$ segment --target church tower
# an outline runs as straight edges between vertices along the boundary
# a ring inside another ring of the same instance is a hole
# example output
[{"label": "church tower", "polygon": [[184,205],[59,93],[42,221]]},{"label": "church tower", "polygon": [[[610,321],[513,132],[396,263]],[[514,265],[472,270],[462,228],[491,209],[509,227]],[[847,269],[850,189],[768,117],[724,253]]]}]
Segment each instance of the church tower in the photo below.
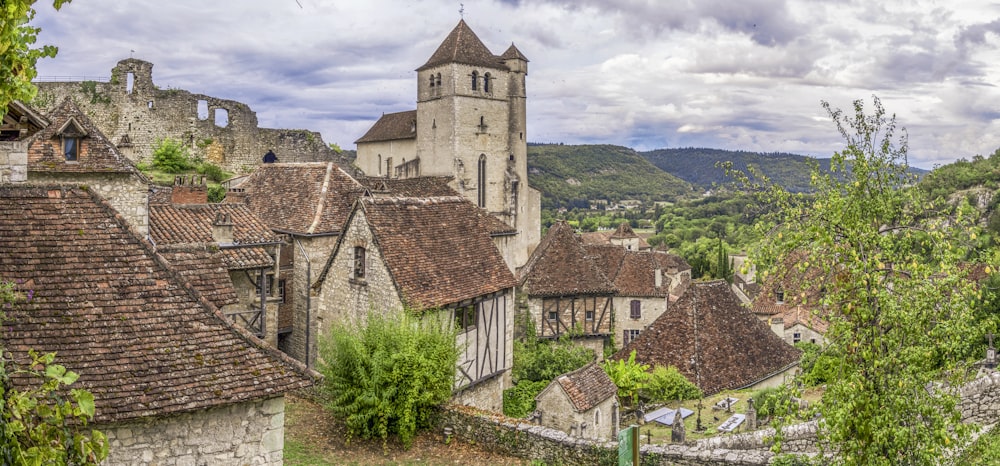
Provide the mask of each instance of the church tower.
[{"label": "church tower", "polygon": [[418,89],[416,120],[416,153],[421,175],[454,176],[453,187],[478,206],[517,229],[520,243],[517,264],[523,264],[540,237],[540,194],[527,185],[526,92],[527,59],[513,44],[500,56],[494,55],[462,19],[424,65],[417,69]]}]

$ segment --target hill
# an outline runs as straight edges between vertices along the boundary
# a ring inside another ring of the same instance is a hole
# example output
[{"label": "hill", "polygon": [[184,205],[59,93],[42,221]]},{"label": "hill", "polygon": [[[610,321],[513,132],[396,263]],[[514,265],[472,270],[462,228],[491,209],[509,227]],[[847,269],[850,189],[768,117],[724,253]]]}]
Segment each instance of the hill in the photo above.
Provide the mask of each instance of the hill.
[{"label": "hill", "polygon": [[675,176],[658,169],[632,149],[613,145],[556,145],[552,144],[536,145],[528,145],[528,168],[530,185],[542,192],[542,207],[549,209],[561,207],[586,207],[588,200],[604,199],[611,201],[626,199],[637,199],[645,201],[673,200],[690,193],[692,189],[691,185]]}]

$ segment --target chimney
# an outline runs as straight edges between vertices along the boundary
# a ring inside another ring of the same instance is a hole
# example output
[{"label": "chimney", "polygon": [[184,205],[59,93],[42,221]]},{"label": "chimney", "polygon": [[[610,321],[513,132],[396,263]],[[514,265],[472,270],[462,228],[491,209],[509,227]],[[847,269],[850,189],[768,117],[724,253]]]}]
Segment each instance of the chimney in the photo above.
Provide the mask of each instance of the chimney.
[{"label": "chimney", "polygon": [[207,204],[207,187],[205,183],[205,177],[202,175],[181,175],[175,177],[175,181],[171,193],[171,203],[176,204]]},{"label": "chimney", "polygon": [[654,271],[654,285],[657,289],[658,288],[662,287],[663,281],[663,272],[661,268],[657,267]]},{"label": "chimney", "polygon": [[244,204],[247,196],[244,188],[230,188],[227,192],[225,197],[222,203],[231,204]]},{"label": "chimney", "polygon": [[219,244],[231,244],[234,242],[233,233],[233,224],[229,213],[218,212],[212,225],[213,235],[214,241]]},{"label": "chimney", "polygon": [[784,326],[782,317],[772,317],[770,320],[770,327],[773,332],[780,337],[784,339]]}]

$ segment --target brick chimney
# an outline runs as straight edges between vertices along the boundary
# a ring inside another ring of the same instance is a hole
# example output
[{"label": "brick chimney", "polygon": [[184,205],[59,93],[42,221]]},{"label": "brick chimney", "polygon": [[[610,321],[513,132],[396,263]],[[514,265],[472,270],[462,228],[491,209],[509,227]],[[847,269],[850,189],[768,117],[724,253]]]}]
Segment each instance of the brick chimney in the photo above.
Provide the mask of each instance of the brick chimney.
[{"label": "brick chimney", "polygon": [[218,212],[213,223],[213,238],[216,243],[221,244],[231,244],[234,242],[233,231],[233,225],[230,213]]},{"label": "brick chimney", "polygon": [[244,188],[230,188],[227,192],[225,197],[222,203],[231,204],[244,204],[247,196]]},{"label": "brick chimney", "polygon": [[207,188],[204,175],[181,175],[175,177],[174,185],[171,194],[171,203],[176,204],[205,204],[208,202],[207,197]]}]

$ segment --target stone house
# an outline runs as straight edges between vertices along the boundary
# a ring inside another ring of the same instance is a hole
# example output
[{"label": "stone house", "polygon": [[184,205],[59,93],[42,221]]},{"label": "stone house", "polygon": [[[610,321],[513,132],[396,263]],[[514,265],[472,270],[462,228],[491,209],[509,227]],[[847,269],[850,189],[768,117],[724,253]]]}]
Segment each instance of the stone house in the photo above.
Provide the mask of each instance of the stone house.
[{"label": "stone house", "polygon": [[417,69],[417,110],[385,114],[358,140],[356,165],[369,177],[410,178],[425,176],[451,176],[450,186],[461,195],[515,229],[516,234],[506,240],[510,244],[505,259],[513,271],[525,263],[540,237],[540,193],[527,184],[526,81],[528,59],[512,44],[502,55],[494,55],[482,42],[462,19],[423,65]]},{"label": "stone house", "polygon": [[536,403],[536,412],[542,425],[560,430],[572,436],[601,440],[613,440],[617,438],[619,418],[617,399],[617,386],[595,361],[585,366],[557,377],[535,397]]},{"label": "stone house", "polygon": [[[91,425],[107,434],[111,446],[107,465],[196,464],[231,465],[282,465],[285,393],[313,385],[313,373],[223,317],[220,311],[132,229],[116,209],[93,191],[67,185],[27,186],[0,185],[0,245],[0,280],[12,282],[30,298],[6,310],[4,347],[16,363],[25,364],[29,349],[57,353],[57,363],[80,374],[73,388],[87,389],[95,396],[96,414]],[[21,388],[38,383],[25,375],[14,373],[9,383]]]},{"label": "stone house", "polygon": [[457,345],[462,348],[456,373],[454,401],[493,411],[502,411],[503,390],[509,387],[513,345],[514,278],[491,239],[491,228],[497,221],[460,196],[416,198],[363,196],[357,201],[335,248],[313,288],[318,290],[318,307],[314,316],[318,334],[323,335],[333,322],[364,320],[370,312],[401,312],[405,309],[421,312],[443,312],[458,330]]},{"label": "stone house", "polygon": [[757,317],[771,326],[772,330],[790,344],[805,342],[825,344],[824,336],[829,326],[828,309],[821,304],[821,300],[826,291],[826,284],[833,281],[824,279],[821,270],[815,267],[800,268],[799,264],[802,260],[802,254],[791,254],[785,261],[782,267],[776,269],[767,280],[759,286],[759,290],[749,307]]},{"label": "stone house", "polygon": [[148,207],[147,202],[150,182],[91,121],[72,100],[67,97],[47,117],[49,124],[26,139],[28,155],[28,179],[33,183],[52,183],[84,185],[106,199],[142,235],[148,234]]},{"label": "stone house", "polygon": [[[272,345],[277,345],[278,306],[286,295],[286,283],[282,280],[275,280],[275,268],[278,249],[282,242],[278,235],[273,232],[243,204],[207,203],[207,187],[202,176],[177,176],[167,202],[150,201],[150,237],[158,252],[164,257],[231,320],[240,324]],[[261,287],[261,276],[266,280]]]},{"label": "stone house", "polygon": [[590,232],[583,233],[579,236],[585,245],[603,245],[608,244],[620,246],[627,250],[638,251],[643,251],[652,249],[646,241],[635,233],[627,221],[624,221],[614,230]]},{"label": "stone house", "polygon": [[708,396],[729,389],[760,388],[779,385],[797,368],[801,352],[776,335],[739,302],[726,281],[717,280],[706,282],[692,282],[683,296],[636,338],[614,355],[613,359],[625,359],[635,350],[637,362],[654,366],[673,366]]}]

